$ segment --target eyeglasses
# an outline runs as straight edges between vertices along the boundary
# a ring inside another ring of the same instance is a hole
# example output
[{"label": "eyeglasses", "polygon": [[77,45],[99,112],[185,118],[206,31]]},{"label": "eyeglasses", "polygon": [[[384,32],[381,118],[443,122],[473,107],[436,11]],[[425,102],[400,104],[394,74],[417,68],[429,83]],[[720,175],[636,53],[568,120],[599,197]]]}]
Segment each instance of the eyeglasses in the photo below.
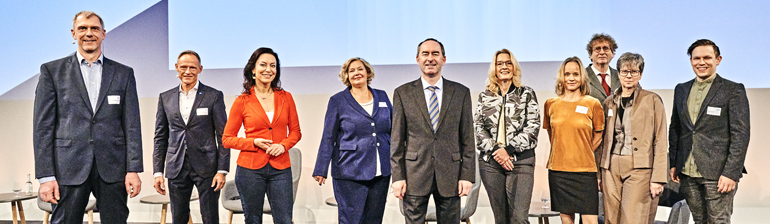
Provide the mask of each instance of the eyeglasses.
[{"label": "eyeglasses", "polygon": [[509,67],[513,67],[513,65],[512,61],[508,61],[502,62],[504,61],[498,61],[496,64],[497,67],[501,67],[505,66]]},{"label": "eyeglasses", "polygon": [[597,52],[601,52],[602,50],[606,52],[610,52],[610,48],[608,46],[604,46],[602,47],[598,46],[594,48],[593,51]]},{"label": "eyeglasses", "polygon": [[620,72],[620,75],[625,76],[631,75],[632,77],[636,77],[640,75],[642,73],[638,70],[622,70],[618,72]]}]

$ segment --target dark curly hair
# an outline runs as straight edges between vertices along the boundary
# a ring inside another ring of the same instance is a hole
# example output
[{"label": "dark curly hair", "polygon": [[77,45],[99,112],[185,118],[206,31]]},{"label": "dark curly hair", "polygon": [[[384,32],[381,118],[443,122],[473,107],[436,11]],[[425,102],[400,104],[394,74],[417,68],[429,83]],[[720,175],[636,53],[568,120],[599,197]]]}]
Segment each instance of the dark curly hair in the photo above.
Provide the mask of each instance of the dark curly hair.
[{"label": "dark curly hair", "polygon": [[254,78],[255,74],[252,72],[255,68],[257,60],[262,54],[270,54],[274,56],[276,60],[276,70],[275,77],[269,86],[275,91],[282,90],[280,81],[281,73],[281,68],[279,59],[277,54],[270,48],[265,47],[261,47],[254,51],[247,63],[243,71],[244,77],[243,88],[244,86],[243,94],[251,94],[251,89],[255,86],[256,82]]}]

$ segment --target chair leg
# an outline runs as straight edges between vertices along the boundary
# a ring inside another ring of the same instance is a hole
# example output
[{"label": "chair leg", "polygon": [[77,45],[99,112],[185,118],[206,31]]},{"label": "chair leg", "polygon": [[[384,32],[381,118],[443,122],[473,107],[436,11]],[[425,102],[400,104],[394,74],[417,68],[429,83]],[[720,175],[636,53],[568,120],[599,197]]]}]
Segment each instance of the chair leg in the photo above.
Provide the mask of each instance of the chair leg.
[{"label": "chair leg", "polygon": [[94,224],[93,214],[93,210],[89,210],[87,214],[88,214],[88,223],[90,224]]},{"label": "chair leg", "polygon": [[162,206],[161,217],[160,224],[166,224],[166,218],[167,208],[167,204],[163,204]]},{"label": "chair leg", "polygon": [[470,218],[466,218],[464,221],[468,224],[471,224]]},{"label": "chair leg", "polygon": [[233,211],[229,211],[227,224],[232,224],[233,215],[234,213]]},{"label": "chair leg", "polygon": [[193,224],[193,220],[191,215],[190,213],[189,218],[188,224]]},{"label": "chair leg", "polygon": [[50,213],[46,211],[44,215],[44,218],[43,223],[45,224],[49,224],[49,218],[51,213]]}]

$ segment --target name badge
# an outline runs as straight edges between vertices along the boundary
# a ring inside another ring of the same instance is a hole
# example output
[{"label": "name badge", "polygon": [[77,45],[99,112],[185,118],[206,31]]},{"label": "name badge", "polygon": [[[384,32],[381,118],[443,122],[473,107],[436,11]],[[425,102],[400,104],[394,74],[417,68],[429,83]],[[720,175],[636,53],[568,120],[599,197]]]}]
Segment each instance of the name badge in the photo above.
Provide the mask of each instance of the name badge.
[{"label": "name badge", "polygon": [[379,107],[387,107],[387,103],[385,102],[379,102]]},{"label": "name badge", "polygon": [[107,96],[108,102],[108,104],[120,104],[120,96],[118,95],[109,95]]},{"label": "name badge", "polygon": [[197,108],[196,111],[197,116],[201,116],[208,115],[208,108]]},{"label": "name badge", "polygon": [[612,109],[608,109],[608,114],[607,115],[608,117],[613,116],[613,110]]},{"label": "name badge", "polygon": [[708,115],[716,116],[720,116],[721,114],[721,108],[717,107],[714,107],[708,106],[706,111]]},{"label": "name badge", "polygon": [[583,114],[587,114],[588,110],[588,108],[584,106],[577,106],[575,112]]}]

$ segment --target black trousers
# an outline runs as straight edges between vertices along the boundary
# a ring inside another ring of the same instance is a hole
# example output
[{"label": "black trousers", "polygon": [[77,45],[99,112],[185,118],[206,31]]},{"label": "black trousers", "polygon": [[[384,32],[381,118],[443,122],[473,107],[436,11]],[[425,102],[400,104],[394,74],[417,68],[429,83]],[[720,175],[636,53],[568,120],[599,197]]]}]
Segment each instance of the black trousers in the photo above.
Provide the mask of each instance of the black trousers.
[{"label": "black trousers", "polygon": [[433,195],[436,206],[437,224],[460,224],[460,196],[443,197],[440,195],[437,186],[437,182],[434,176],[434,180],[432,185],[430,194],[423,196],[417,196],[405,194],[403,202],[405,220],[407,224],[424,224],[430,196]]},{"label": "black trousers", "polygon": [[84,212],[89,200],[91,192],[96,199],[98,208],[100,212],[100,219],[101,223],[127,223],[129,212],[127,205],[127,195],[124,181],[109,183],[104,181],[99,175],[96,162],[94,160],[89,176],[84,183],[77,185],[59,185],[60,199],[57,204],[53,204],[52,218],[50,223],[59,224],[83,223]]},{"label": "black trousers", "polygon": [[178,176],[173,179],[169,179],[168,183],[172,216],[172,223],[177,224],[181,224],[188,223],[190,212],[190,200],[194,185],[198,189],[200,208],[202,219],[204,224],[208,224],[219,223],[218,202],[220,192],[211,187],[213,181],[213,177],[204,178],[198,175],[188,163],[188,160],[184,159],[183,166]]}]

